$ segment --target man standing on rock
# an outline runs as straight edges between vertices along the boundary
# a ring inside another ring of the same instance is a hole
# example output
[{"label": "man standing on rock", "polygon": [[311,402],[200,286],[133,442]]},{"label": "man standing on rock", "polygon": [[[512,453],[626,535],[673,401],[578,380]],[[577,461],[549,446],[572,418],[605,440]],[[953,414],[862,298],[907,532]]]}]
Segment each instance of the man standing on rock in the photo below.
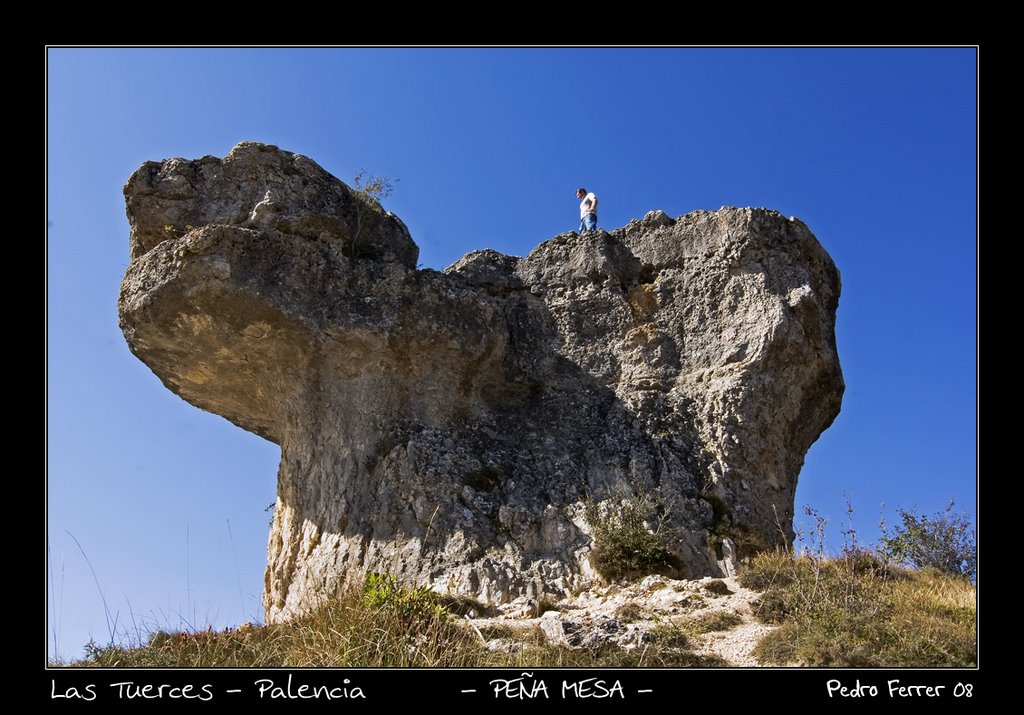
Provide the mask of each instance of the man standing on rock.
[{"label": "man standing on rock", "polygon": [[579,233],[596,230],[597,226],[597,209],[598,201],[596,196],[593,192],[589,192],[584,188],[577,188],[576,197],[581,199],[580,208],[580,213],[581,219]]}]

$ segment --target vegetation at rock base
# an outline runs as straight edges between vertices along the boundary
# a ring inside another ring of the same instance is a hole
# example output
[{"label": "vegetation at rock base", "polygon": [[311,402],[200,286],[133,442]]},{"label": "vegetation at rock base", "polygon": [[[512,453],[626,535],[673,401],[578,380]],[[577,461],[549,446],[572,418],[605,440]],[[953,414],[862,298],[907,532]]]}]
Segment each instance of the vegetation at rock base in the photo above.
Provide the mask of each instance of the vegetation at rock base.
[{"label": "vegetation at rock base", "polygon": [[739,576],[745,587],[765,591],[756,605],[755,616],[766,623],[780,624],[760,641],[753,654],[767,664],[801,664],[836,667],[967,667],[976,664],[976,616],[975,589],[971,583],[930,568],[915,571],[887,565],[868,551],[848,553],[834,560],[805,555],[796,558],[785,552],[765,553],[754,558],[750,569]]},{"label": "vegetation at rock base", "polygon": [[600,504],[590,501],[586,508],[586,519],[593,529],[593,548],[590,558],[592,565],[603,577],[611,581],[636,578],[651,574],[664,574],[677,575],[681,564],[667,547],[677,531],[669,525],[669,513],[649,495],[618,495]]},{"label": "vegetation at rock base", "polygon": [[[730,608],[662,619],[634,601],[619,606],[615,615],[623,623],[654,620],[636,646],[626,649],[612,644],[578,649],[549,641],[540,627],[529,623],[484,621],[479,628],[464,619],[467,614],[484,615],[484,604],[439,595],[424,588],[405,588],[390,574],[369,574],[361,590],[356,588],[289,622],[263,626],[246,625],[220,632],[159,632],[135,640],[134,646],[88,644],[85,658],[68,665],[91,667],[547,667],[722,667],[730,664],[715,655],[698,651],[706,634],[728,631],[744,623],[744,614]],[[962,529],[946,529],[947,522],[937,518],[910,520],[924,528],[889,532],[877,548],[860,547],[851,528],[843,531],[847,546],[839,557],[829,558],[823,547],[826,520],[808,508],[817,525],[805,541],[811,547],[799,556],[782,549],[754,555],[738,578],[741,586],[762,593],[753,603],[753,618],[775,627],[760,639],[752,654],[763,664],[839,667],[970,667],[976,664],[976,589],[970,578],[977,571],[963,567],[970,561],[961,551],[960,568],[951,574],[934,566],[910,569],[894,562],[893,552],[886,548],[900,533],[908,550],[942,541],[941,534],[954,535],[946,542],[957,544]],[[650,505],[635,506],[622,521],[610,520],[612,533],[626,523],[649,532]],[[705,581],[704,590],[723,597],[732,593],[724,580]],[[702,608],[700,598],[689,607]]]},{"label": "vegetation at rock base", "polygon": [[[92,667],[509,667],[537,666],[570,667],[648,667],[722,665],[716,659],[697,654],[678,642],[662,644],[654,643],[627,651],[614,646],[574,649],[549,643],[540,629],[493,626],[479,632],[441,605],[439,597],[424,590],[399,588],[392,577],[375,575],[368,579],[362,591],[349,591],[312,612],[286,623],[261,626],[247,625],[224,631],[153,633],[146,642],[135,647],[88,644],[85,658],[68,665]],[[488,648],[486,641],[505,640],[508,647]]]},{"label": "vegetation at rock base", "polygon": [[[796,556],[783,550],[760,553],[738,579],[744,587],[764,592],[755,607],[755,616],[764,622],[780,625],[761,639],[753,654],[766,664],[800,664],[837,667],[969,667],[976,664],[976,590],[973,584],[975,556],[973,538],[963,538],[970,529],[966,517],[918,517],[914,511],[899,511],[905,523],[893,533],[885,530],[878,548],[861,547],[852,526],[842,531],[846,546],[839,558],[827,558],[823,547],[826,519],[809,507],[805,511],[817,524],[809,536],[810,552]],[[940,568],[922,556],[920,561],[907,555],[941,554]],[[907,569],[899,564],[926,564],[923,568]],[[951,515],[952,503],[944,516]]]}]

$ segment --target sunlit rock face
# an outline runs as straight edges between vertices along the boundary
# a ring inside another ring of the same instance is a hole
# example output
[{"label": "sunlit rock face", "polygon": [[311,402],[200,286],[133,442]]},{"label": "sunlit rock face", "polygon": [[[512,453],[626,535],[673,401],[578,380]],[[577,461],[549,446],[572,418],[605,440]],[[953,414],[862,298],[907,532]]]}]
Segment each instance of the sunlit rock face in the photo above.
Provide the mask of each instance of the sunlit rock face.
[{"label": "sunlit rock face", "polygon": [[651,569],[675,577],[720,576],[750,551],[791,541],[794,492],[805,453],[840,410],[843,382],[833,334],[841,280],[830,258],[803,222],[765,209],[725,208],[672,218],[656,211],[619,229],[555,236],[521,259],[487,250],[470,253],[442,272],[416,269],[418,249],[401,221],[306,158],[268,145],[242,143],[226,157],[144,163],[125,185],[132,259],[119,295],[120,324],[131,349],[173,393],[281,446],[277,502],[269,540],[264,603],[269,621],[300,614],[370,572],[391,572],[407,583],[498,604],[519,596],[563,595],[595,582],[593,520],[615,520],[624,504],[643,504],[647,530],[658,532],[666,553]]}]

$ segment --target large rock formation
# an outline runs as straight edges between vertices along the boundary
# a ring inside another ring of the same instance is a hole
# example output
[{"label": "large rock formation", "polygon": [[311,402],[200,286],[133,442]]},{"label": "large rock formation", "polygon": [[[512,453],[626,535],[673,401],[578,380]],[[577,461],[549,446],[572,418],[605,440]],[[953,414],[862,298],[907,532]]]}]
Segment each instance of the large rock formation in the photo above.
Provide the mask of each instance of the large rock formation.
[{"label": "large rock formation", "polygon": [[594,581],[594,521],[614,525],[631,503],[666,549],[651,568],[673,576],[721,575],[731,553],[791,540],[794,490],[806,450],[838,414],[843,386],[833,335],[840,275],[805,224],[764,209],[701,210],[673,219],[657,211],[614,231],[558,235],[520,259],[487,250],[471,253],[444,271],[416,270],[418,250],[401,221],[343,184],[307,158],[264,145],[243,142],[226,157],[145,163],[125,186],[133,255],[118,299],[122,328],[131,349],[176,395],[282,446],[278,498],[270,537],[264,601],[268,620],[299,614],[367,571],[390,571],[409,583],[498,603],[520,595],[559,595]]}]

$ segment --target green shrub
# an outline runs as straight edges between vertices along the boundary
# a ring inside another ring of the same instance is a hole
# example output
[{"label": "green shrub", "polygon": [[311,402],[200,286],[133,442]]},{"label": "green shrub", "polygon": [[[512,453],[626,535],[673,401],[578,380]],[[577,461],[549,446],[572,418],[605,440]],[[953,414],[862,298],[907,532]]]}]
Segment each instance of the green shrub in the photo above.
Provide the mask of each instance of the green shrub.
[{"label": "green shrub", "polygon": [[918,514],[914,509],[897,509],[902,522],[890,533],[884,523],[880,546],[881,553],[894,562],[916,568],[933,567],[945,573],[963,577],[973,581],[976,577],[977,557],[975,534],[968,517],[965,513],[954,512],[954,501],[950,502],[944,512],[938,512],[930,516]]},{"label": "green shrub", "polygon": [[592,565],[605,578],[612,581],[632,579],[651,574],[681,576],[682,562],[668,549],[668,544],[678,537],[678,531],[669,525],[669,513],[652,499],[644,496],[618,496],[599,505],[593,501],[587,504],[586,517],[593,529],[593,546],[590,557]]},{"label": "green shrub", "polygon": [[448,611],[441,601],[440,597],[425,586],[413,589],[403,588],[398,585],[394,576],[390,574],[368,573],[365,579],[363,590],[363,601],[368,607],[391,611],[403,617],[414,618],[424,617],[443,618],[448,615]]}]

